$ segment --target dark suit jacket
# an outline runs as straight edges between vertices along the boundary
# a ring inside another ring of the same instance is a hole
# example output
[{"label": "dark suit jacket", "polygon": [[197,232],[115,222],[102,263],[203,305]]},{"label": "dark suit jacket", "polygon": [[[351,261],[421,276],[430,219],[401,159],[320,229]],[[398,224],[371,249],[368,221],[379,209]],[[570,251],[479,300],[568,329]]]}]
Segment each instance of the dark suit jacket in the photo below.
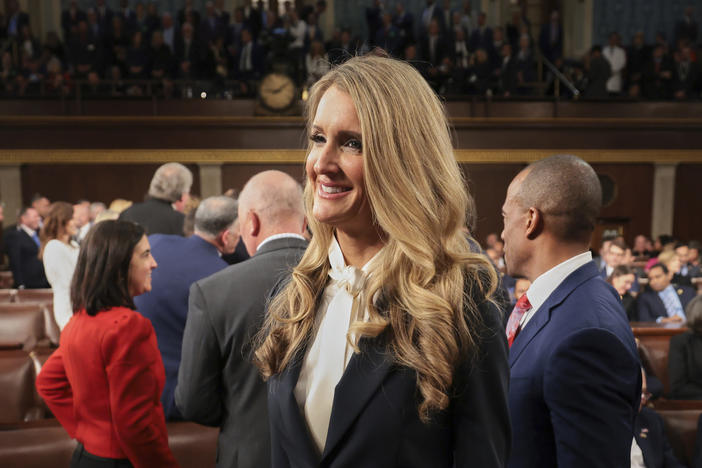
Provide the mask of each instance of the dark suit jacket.
[{"label": "dark suit jacket", "polygon": [[15,288],[22,286],[26,288],[49,288],[50,286],[46,278],[42,261],[38,257],[39,248],[35,242],[25,231],[20,228],[7,231],[5,239],[5,247],[8,257],[11,270],[13,274]]},{"label": "dark suit jacket", "polygon": [[137,310],[151,321],[157,336],[159,349],[165,366],[166,380],[161,399],[167,421],[182,419],[174,403],[174,394],[178,376],[178,370],[181,358],[181,348],[188,310],[188,303],[190,287],[194,282],[211,275],[225,268],[228,264],[221,259],[216,247],[196,235],[186,238],[181,236],[156,234],[149,236],[152,254],[159,266],[152,272],[152,291],[133,298]]},{"label": "dark suit jacket", "polygon": [[[647,290],[637,296],[637,313],[639,321],[648,321],[655,322],[658,317],[668,317],[667,312],[663,302],[656,291]],[[683,310],[692,299],[696,296],[696,292],[692,287],[673,285],[681,302]]]},{"label": "dark suit jacket", "polygon": [[560,466],[569,468],[629,466],[633,423],[640,402],[641,372],[634,338],[616,292],[600,278],[595,262],[590,262],[570,274],[539,308],[515,340],[510,350],[511,381],[509,394],[514,437],[512,456],[508,465],[512,468],[522,467],[545,468]]},{"label": "dark suit jacket", "polygon": [[668,361],[671,390],[671,398],[691,400],[691,399],[702,400],[702,336],[701,336],[690,331],[671,337]]},{"label": "dark suit jacket", "polygon": [[307,246],[307,242],[293,238],[282,238],[265,243],[253,257],[195,283],[191,288],[188,315],[183,342],[183,351],[176,393],[176,404],[186,419],[210,426],[221,427],[219,438],[217,467],[257,468],[270,466],[270,442],[265,384],[251,361],[251,339],[260,327],[264,316],[265,302],[272,287],[297,264]]},{"label": "dark suit jacket", "polygon": [[647,468],[684,468],[684,465],[678,461],[673,452],[666,435],[662,418],[653,410],[647,407],[643,407],[636,417],[634,429],[634,434],[637,444],[640,448],[643,454],[645,464]]},{"label": "dark suit jacket", "polygon": [[376,468],[405,467],[440,468],[473,466],[483,468],[503,466],[509,453],[510,425],[506,399],[508,382],[506,355],[506,339],[499,312],[493,304],[482,303],[478,310],[486,325],[474,366],[466,359],[456,368],[449,409],[434,415],[431,424],[422,423],[418,416],[419,393],[414,371],[394,363],[385,346],[384,334],[374,339],[360,339],[361,353],[353,355],[336,388],[325,448],[320,457],[309,435],[307,425],[294,395],[294,389],[299,377],[304,352],[300,354],[282,373],[271,378],[268,385],[269,414],[271,426],[272,462],[273,468],[352,467]]},{"label": "dark suit jacket", "polygon": [[165,200],[150,198],[141,203],[136,203],[121,213],[119,219],[138,223],[144,227],[148,235],[155,234],[166,234],[183,235],[183,231],[184,215],[171,207],[171,203]]}]

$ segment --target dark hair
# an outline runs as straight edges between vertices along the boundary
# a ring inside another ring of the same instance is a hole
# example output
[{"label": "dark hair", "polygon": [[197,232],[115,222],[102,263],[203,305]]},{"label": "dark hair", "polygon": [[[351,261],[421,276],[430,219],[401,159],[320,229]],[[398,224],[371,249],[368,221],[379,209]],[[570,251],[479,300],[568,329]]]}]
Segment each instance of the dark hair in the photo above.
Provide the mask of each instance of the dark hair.
[{"label": "dark hair", "polygon": [[26,206],[22,206],[18,212],[17,219],[18,217],[18,221],[21,218],[26,214],[28,210],[33,209],[37,210],[36,209],[30,205]]},{"label": "dark hair", "polygon": [[611,240],[610,247],[615,246],[619,248],[624,252],[628,249],[627,245],[624,241],[617,237],[615,237],[615,238]]},{"label": "dark hair", "polygon": [[43,226],[40,232],[41,247],[39,253],[39,258],[42,258],[44,249],[49,240],[58,239],[60,235],[64,234],[65,228],[68,222],[72,219],[74,210],[72,205],[66,202],[59,201],[53,203],[51,205]]},{"label": "dark hair", "polygon": [[602,194],[600,182],[595,172],[590,165],[580,158],[572,155],[555,155],[530,164],[525,170],[526,174],[522,181],[518,194],[523,208],[534,207],[540,210],[544,217],[549,218],[550,232],[560,240],[584,242],[589,243],[591,234],[594,229],[602,204]]},{"label": "dark hair", "polygon": [[36,193],[31,197],[30,204],[32,204],[37,201],[42,199],[47,198],[47,197],[39,193]]},{"label": "dark hair", "polygon": [[664,274],[668,274],[669,272],[669,270],[665,264],[659,262],[657,263],[656,263],[649,268],[649,272],[653,270],[655,268],[661,268]]},{"label": "dark hair", "polygon": [[145,234],[144,228],[132,222],[108,220],[96,224],[89,232],[81,247],[71,286],[71,298],[74,312],[84,308],[89,315],[94,316],[99,312],[114,307],[125,307],[136,309],[129,291],[129,269],[134,248]]}]

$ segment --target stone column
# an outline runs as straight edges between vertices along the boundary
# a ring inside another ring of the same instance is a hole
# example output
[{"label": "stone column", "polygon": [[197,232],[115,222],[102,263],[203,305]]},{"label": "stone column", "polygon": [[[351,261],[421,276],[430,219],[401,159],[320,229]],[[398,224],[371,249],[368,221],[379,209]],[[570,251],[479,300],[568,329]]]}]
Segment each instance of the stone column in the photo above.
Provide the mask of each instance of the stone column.
[{"label": "stone column", "polygon": [[673,163],[660,163],[655,165],[653,187],[653,208],[651,222],[651,234],[654,239],[661,234],[667,234],[672,235],[673,231],[674,210],[675,198],[675,177],[677,164]]},{"label": "stone column", "polygon": [[3,225],[7,226],[15,223],[15,217],[22,204],[21,178],[20,165],[0,165],[0,200],[4,205],[4,218]]},{"label": "stone column", "polygon": [[203,199],[211,196],[222,195],[222,164],[198,164],[200,177],[200,194]]}]

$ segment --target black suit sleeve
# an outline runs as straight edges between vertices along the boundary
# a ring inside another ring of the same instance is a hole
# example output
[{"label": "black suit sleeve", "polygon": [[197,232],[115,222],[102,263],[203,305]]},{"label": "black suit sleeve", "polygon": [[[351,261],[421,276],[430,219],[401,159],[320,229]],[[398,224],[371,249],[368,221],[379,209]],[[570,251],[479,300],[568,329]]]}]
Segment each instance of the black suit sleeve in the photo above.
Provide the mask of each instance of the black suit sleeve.
[{"label": "black suit sleeve", "polygon": [[646,300],[646,297],[642,294],[637,298],[636,303],[636,308],[639,321],[648,322],[655,322],[657,318],[651,308],[650,301]]},{"label": "black suit sleeve", "polygon": [[687,346],[689,335],[685,334],[672,337],[670,341],[669,355],[668,359],[671,396],[677,399],[697,399],[702,398],[702,387],[696,383],[692,382],[688,375],[688,370],[687,366],[689,361],[687,354],[689,350]]},{"label": "black suit sleeve", "polygon": [[508,389],[509,375],[507,342],[505,333],[501,325],[500,312],[495,305],[487,302],[479,306],[486,326],[481,338],[479,353],[472,367],[470,361],[463,364],[457,373],[456,382],[456,395],[452,404],[455,467],[477,466],[482,467],[503,467],[509,455],[511,439],[511,425],[508,406]]},{"label": "black suit sleeve", "polygon": [[21,239],[19,237],[20,232],[16,231],[8,233],[6,243],[7,253],[11,271],[12,271],[15,287],[24,286],[24,279],[22,273]]},{"label": "black suit sleeve", "polygon": [[188,314],[183,339],[177,386],[175,392],[175,402],[184,419],[215,427],[221,424],[224,414],[222,379],[223,358],[220,352],[214,326],[211,322],[205,297],[198,284],[194,283],[190,289]]}]

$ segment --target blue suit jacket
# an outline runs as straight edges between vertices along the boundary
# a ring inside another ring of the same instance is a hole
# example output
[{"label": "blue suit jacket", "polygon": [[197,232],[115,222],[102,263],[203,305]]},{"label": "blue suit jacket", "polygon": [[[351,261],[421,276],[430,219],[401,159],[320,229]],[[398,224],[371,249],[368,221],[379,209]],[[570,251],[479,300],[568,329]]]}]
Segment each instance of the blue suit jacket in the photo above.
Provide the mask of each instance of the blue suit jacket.
[{"label": "blue suit jacket", "polygon": [[155,330],[166,373],[166,382],[161,398],[166,419],[182,419],[174,403],[174,395],[181,356],[181,348],[187,315],[190,286],[195,282],[225,268],[228,264],[221,259],[216,248],[197,235],[186,238],[174,235],[157,234],[149,236],[153,256],[159,266],[152,272],[152,291],[135,298],[135,304],[139,312],[150,320]]},{"label": "blue suit jacket", "polygon": [[513,451],[508,466],[513,468],[522,467],[546,468],[551,467],[598,467],[629,466],[634,419],[638,409],[641,385],[640,366],[633,335],[615,290],[601,279],[596,264],[592,261],[576,270],[563,281],[536,312],[515,340],[510,350],[511,379],[509,397],[513,428]]},{"label": "blue suit jacket", "polygon": [[[637,313],[639,321],[650,321],[655,322],[658,317],[667,317],[667,311],[663,302],[656,291],[648,290],[637,296]],[[677,293],[684,311],[687,305],[696,295],[696,291],[692,288],[688,286],[681,286],[673,285]]]}]

